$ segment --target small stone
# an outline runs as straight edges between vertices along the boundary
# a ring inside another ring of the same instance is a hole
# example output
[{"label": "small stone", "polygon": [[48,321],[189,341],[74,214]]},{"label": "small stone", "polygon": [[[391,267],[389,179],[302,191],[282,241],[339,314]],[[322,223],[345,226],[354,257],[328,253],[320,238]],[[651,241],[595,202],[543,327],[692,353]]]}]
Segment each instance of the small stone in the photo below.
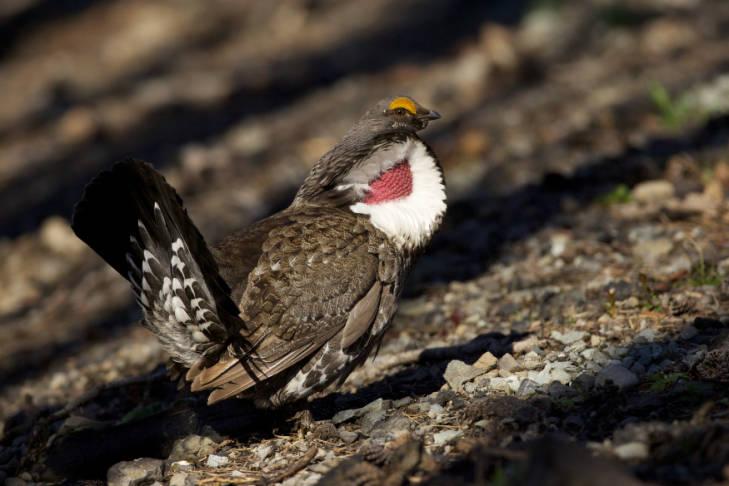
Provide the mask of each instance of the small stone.
[{"label": "small stone", "polygon": [[509,388],[511,392],[515,393],[519,390],[521,382],[520,378],[517,376],[511,376],[506,378]]},{"label": "small stone", "polygon": [[414,398],[410,397],[405,397],[400,399],[393,402],[393,408],[399,408],[404,407],[412,403]]},{"label": "small stone", "polygon": [[535,335],[531,335],[526,338],[516,342],[512,345],[512,349],[515,354],[519,354],[528,352],[539,345],[539,339]]},{"label": "small stone", "polygon": [[680,338],[683,340],[689,340],[696,336],[698,334],[698,330],[693,326],[690,325],[683,328],[680,333]]},{"label": "small stone", "polygon": [[487,371],[491,370],[497,365],[498,360],[491,352],[487,352],[482,354],[479,358],[473,365],[474,368],[483,369]]},{"label": "small stone", "polygon": [[586,373],[582,373],[575,378],[572,383],[573,387],[579,390],[588,391],[593,388],[595,383],[595,379],[594,375]]},{"label": "small stone", "polygon": [[568,384],[571,380],[571,376],[565,370],[561,369],[552,369],[550,373],[551,382],[557,382],[563,384]]},{"label": "small stone", "polygon": [[43,244],[52,251],[60,255],[68,257],[73,257],[85,251],[83,244],[74,234],[66,221],[60,217],[52,217],[43,222],[40,231],[40,239]]},{"label": "small stone", "polygon": [[626,309],[634,309],[639,307],[640,305],[640,300],[635,296],[630,296],[630,297],[626,299],[619,304]]},{"label": "small stone", "polygon": [[657,332],[654,329],[648,328],[642,330],[635,336],[634,341],[636,343],[651,343],[655,341],[657,336]]},{"label": "small stone", "polygon": [[552,381],[547,388],[547,393],[552,397],[557,398],[567,396],[572,394],[573,392],[569,387],[558,381]]},{"label": "small stone", "polygon": [[683,357],[682,362],[686,364],[690,368],[692,368],[704,360],[707,352],[706,346],[705,345],[693,351],[688,353],[687,355]]},{"label": "small stone", "polygon": [[583,339],[587,332],[573,330],[563,334],[556,330],[551,333],[551,337],[561,343],[567,345],[574,343]]},{"label": "small stone", "polygon": [[476,368],[465,363],[459,360],[454,360],[449,363],[444,374],[444,378],[450,387],[456,391],[461,391],[463,383],[471,380],[478,376],[484,374],[487,370],[480,368]]},{"label": "small stone", "polygon": [[639,460],[646,459],[649,455],[649,450],[646,444],[638,442],[630,442],[621,445],[614,448],[614,453],[620,458],[624,460]]},{"label": "small stone", "polygon": [[645,181],[635,186],[632,191],[632,198],[639,202],[647,204],[656,204],[665,202],[674,197],[674,186],[669,181],[663,180],[654,180],[652,181]]},{"label": "small stone", "polygon": [[350,444],[356,441],[359,435],[355,432],[351,432],[346,430],[340,429],[338,432],[339,436],[342,440],[344,442],[348,444]]},{"label": "small stone", "polygon": [[571,375],[566,370],[566,368],[573,368],[572,363],[566,362],[552,362],[546,364],[544,368],[538,373],[530,372],[529,378],[533,380],[540,385],[547,385],[553,382],[559,382],[563,384],[568,384],[571,380]]},{"label": "small stone", "polygon": [[273,451],[273,445],[266,445],[260,444],[254,451],[254,453],[261,462],[271,455]]},{"label": "small stone", "polygon": [[631,371],[637,375],[641,375],[645,373],[645,366],[639,362],[633,364],[630,368]]},{"label": "small stone", "polygon": [[193,464],[188,461],[183,460],[179,461],[175,461],[171,463],[168,467],[170,472],[184,471],[188,471],[193,469]]},{"label": "small stone", "polygon": [[364,415],[370,412],[377,411],[385,411],[391,408],[392,404],[392,400],[386,400],[379,398],[359,409],[360,415]]},{"label": "small stone", "polygon": [[359,423],[361,429],[363,433],[368,434],[373,430],[377,423],[384,419],[386,415],[386,410],[371,410],[362,417]]},{"label": "small stone", "polygon": [[162,479],[163,460],[148,458],[140,458],[132,461],[126,461],[117,463],[110,468],[107,473],[107,482],[109,486],[130,486],[142,483],[150,483],[154,481]]},{"label": "small stone", "polygon": [[380,398],[358,409],[351,409],[343,410],[334,415],[331,420],[336,426],[353,418],[360,417],[374,411],[384,411],[392,407],[392,400],[384,400]]},{"label": "small stone", "polygon": [[192,486],[193,482],[189,476],[186,472],[175,472],[170,478],[169,482],[169,486]]},{"label": "small stone", "polygon": [[619,364],[612,364],[601,370],[596,377],[596,385],[600,387],[605,386],[611,383],[620,389],[632,386],[637,384],[639,380],[636,374]]},{"label": "small stone", "polygon": [[431,418],[435,418],[439,416],[445,412],[444,407],[436,403],[435,404],[431,404],[427,413],[427,415]]},{"label": "small stone", "polygon": [[60,119],[58,123],[58,134],[69,143],[76,144],[86,141],[95,134],[100,126],[92,108],[77,106],[66,111]]},{"label": "small stone", "polygon": [[489,384],[489,389],[495,391],[499,392],[508,393],[511,391],[511,387],[507,378],[496,377],[490,379]]},{"label": "small stone", "polygon": [[336,413],[331,419],[333,423],[338,425],[351,419],[356,416],[357,410],[355,409],[347,409]]},{"label": "small stone", "polygon": [[498,361],[498,366],[499,370],[510,372],[518,368],[519,365],[515,358],[510,354],[506,352]]},{"label": "small stone", "polygon": [[537,392],[539,388],[539,384],[534,381],[529,379],[526,379],[521,382],[517,391],[516,395],[520,397],[527,397],[532,395]]},{"label": "small stone", "polygon": [[433,446],[442,446],[449,443],[463,435],[463,432],[459,430],[454,430],[445,430],[437,433],[433,435]]},{"label": "small stone", "polygon": [[522,357],[521,361],[524,369],[531,370],[541,367],[542,363],[542,359],[535,351],[530,351]]},{"label": "small stone", "polygon": [[720,260],[717,264],[717,272],[719,276],[724,278],[729,277],[729,258],[727,258]]},{"label": "small stone", "polygon": [[199,458],[204,457],[214,452],[217,445],[211,438],[198,435],[191,435],[178,440],[173,444],[169,459],[173,461],[188,460],[195,460]]},{"label": "small stone", "polygon": [[580,354],[585,360],[596,363],[601,364],[606,362],[610,358],[603,353],[599,350],[594,348],[588,348],[581,352]]},{"label": "small stone", "polygon": [[659,239],[641,241],[634,245],[632,250],[634,255],[646,265],[656,265],[662,257],[666,256],[672,251],[674,244],[671,239],[667,238],[657,238]]},{"label": "small stone", "polygon": [[209,467],[213,468],[217,468],[228,464],[229,458],[225,456],[210,454],[207,459],[206,464]]}]

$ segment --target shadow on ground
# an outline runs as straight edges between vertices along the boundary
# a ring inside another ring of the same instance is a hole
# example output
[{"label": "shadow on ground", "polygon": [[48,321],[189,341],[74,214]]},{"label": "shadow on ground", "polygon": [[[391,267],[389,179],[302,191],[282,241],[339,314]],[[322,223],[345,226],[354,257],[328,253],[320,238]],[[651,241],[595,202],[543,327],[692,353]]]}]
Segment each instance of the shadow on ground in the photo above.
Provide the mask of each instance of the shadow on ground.
[{"label": "shadow on ground", "polygon": [[[456,358],[470,363],[487,350],[498,356],[510,351],[512,343],[525,335],[488,333],[461,345],[425,350],[418,362],[350,394],[334,393],[309,403],[274,412],[257,410],[245,402],[234,400],[210,407],[182,391],[174,405],[135,421],[129,411],[149,408],[160,401],[172,403],[176,394],[172,385],[160,371],[133,384],[103,391],[78,410],[111,409],[109,403],[116,402],[115,416],[104,416],[104,426],[59,435],[45,451],[45,441],[59,426],[48,414],[35,419],[26,467],[41,459],[59,475],[76,478],[102,478],[109,466],[119,461],[144,456],[166,458],[174,441],[189,434],[230,436],[243,442],[292,432],[294,414],[308,407],[317,421],[326,421],[342,410],[362,407],[376,399],[419,398],[434,394],[434,402],[461,401],[458,420],[468,423],[487,420],[486,428],[472,427],[470,437],[487,445],[498,444],[508,437],[513,451],[523,450],[537,438],[556,434],[578,442],[611,440],[617,444],[639,441],[648,445],[652,452],[648,461],[634,464],[633,472],[643,480],[681,481],[691,478],[721,478],[721,465],[729,461],[729,425],[724,417],[729,416],[729,384],[713,380],[704,360],[687,366],[684,358],[701,345],[729,351],[729,328],[714,318],[697,318],[694,322],[700,333],[689,342],[670,340],[630,345],[626,354],[640,354],[647,348],[660,348],[674,366],[646,378],[637,386],[621,390],[613,387],[594,388],[595,374],[584,373],[570,387],[554,382],[529,397],[495,395],[484,390],[469,398],[448,390],[441,391],[446,364]],[[439,479],[474,478],[469,484],[486,484],[497,469],[514,468],[523,473],[524,460],[501,454],[495,456],[487,447],[473,452],[440,473]],[[712,413],[721,418],[712,422]]]},{"label": "shadow on ground", "polygon": [[[232,93],[226,98],[205,106],[196,106],[180,103],[164,106],[152,112],[132,129],[110,139],[103,134],[66,152],[55,154],[56,160],[38,165],[38,170],[28,170],[0,195],[0,208],[14,208],[1,211],[0,234],[13,237],[36,228],[47,217],[54,214],[67,215],[90,177],[96,172],[128,156],[154,161],[159,168],[172,163],[182,146],[193,141],[202,142],[225,131],[244,119],[272,111],[291,104],[304,95],[347,76],[380,71],[399,63],[421,63],[430,62],[455,48],[466,39],[476,36],[485,21],[513,24],[520,19],[528,3],[524,0],[509,2],[479,2],[430,0],[426,6],[420,3],[405,11],[395,5],[391,22],[371,28],[360,37],[348,37],[341,44],[329,46],[324,51],[293,59],[282,59],[265,68],[270,80],[262,86],[257,69],[248,69],[242,72]],[[43,112],[43,117],[62,115],[64,108],[81,102],[90,103],[93,99],[76,100],[60,86],[55,106],[50,106]],[[142,77],[162,73],[171,60],[168,52],[152,68],[125,81],[128,85],[113,87],[114,92],[127,90]]]}]

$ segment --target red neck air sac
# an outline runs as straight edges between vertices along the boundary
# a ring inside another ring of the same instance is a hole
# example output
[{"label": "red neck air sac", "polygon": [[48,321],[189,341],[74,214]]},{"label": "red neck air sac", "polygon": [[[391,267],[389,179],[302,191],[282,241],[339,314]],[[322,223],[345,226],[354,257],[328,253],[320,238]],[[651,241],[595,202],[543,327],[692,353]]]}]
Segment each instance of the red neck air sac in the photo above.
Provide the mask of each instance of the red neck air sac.
[{"label": "red neck air sac", "polygon": [[406,197],[412,193],[413,185],[413,177],[409,162],[405,160],[398,163],[369,184],[369,192],[363,201],[367,204],[377,204],[399,199]]}]

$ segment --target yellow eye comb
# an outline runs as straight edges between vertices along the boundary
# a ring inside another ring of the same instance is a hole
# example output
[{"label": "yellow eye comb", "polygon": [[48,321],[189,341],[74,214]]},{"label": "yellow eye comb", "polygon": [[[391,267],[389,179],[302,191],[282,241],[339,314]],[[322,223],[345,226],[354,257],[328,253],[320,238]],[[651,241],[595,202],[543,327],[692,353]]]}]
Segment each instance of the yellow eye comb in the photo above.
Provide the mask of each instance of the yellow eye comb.
[{"label": "yellow eye comb", "polygon": [[407,97],[397,97],[390,103],[388,109],[391,110],[395,110],[399,108],[403,108],[411,114],[415,116],[417,109],[416,105],[414,101]]}]

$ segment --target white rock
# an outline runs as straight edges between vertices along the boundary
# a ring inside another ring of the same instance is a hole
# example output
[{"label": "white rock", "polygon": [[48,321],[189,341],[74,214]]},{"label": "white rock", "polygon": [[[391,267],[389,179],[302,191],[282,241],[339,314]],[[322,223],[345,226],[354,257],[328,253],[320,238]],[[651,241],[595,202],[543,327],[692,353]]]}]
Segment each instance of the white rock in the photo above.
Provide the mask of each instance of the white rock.
[{"label": "white rock", "polygon": [[473,365],[474,368],[483,369],[487,371],[491,370],[497,365],[498,360],[491,352],[487,352],[482,355],[479,358]]},{"label": "white rock", "polygon": [[336,426],[353,418],[360,417],[374,411],[385,411],[392,406],[392,401],[380,398],[358,409],[348,409],[340,411],[332,417],[332,421]]},{"label": "white rock", "polygon": [[664,202],[672,198],[675,192],[673,186],[669,181],[663,180],[654,180],[652,181],[645,181],[635,186],[632,191],[632,196],[636,201],[648,204],[649,203],[659,203]]},{"label": "white rock", "polygon": [[652,240],[640,241],[634,245],[632,250],[634,255],[646,265],[656,265],[662,257],[666,256],[672,251],[674,244],[669,238],[659,238]]},{"label": "white rock", "polygon": [[620,458],[624,460],[639,460],[646,459],[649,455],[649,450],[646,444],[638,442],[630,442],[621,445],[614,448],[614,453]]},{"label": "white rock", "polygon": [[540,385],[546,385],[556,381],[567,385],[571,380],[571,375],[565,370],[574,368],[573,364],[569,362],[552,362],[554,363],[549,363],[538,373],[530,372],[529,378]]},{"label": "white rock", "polygon": [[564,334],[556,330],[551,333],[551,337],[561,343],[567,345],[574,343],[583,339],[587,332],[574,330],[564,333]]},{"label": "white rock", "polygon": [[518,368],[519,364],[511,354],[505,353],[498,361],[498,369],[509,372]]},{"label": "white rock", "polygon": [[433,435],[433,446],[441,446],[453,441],[463,435],[462,431],[458,430],[449,429],[437,433]]},{"label": "white rock", "polygon": [[495,391],[499,392],[508,393],[511,391],[511,388],[509,379],[500,377],[490,378],[489,389]]},{"label": "white rock", "polygon": [[339,437],[346,443],[349,444],[353,443],[358,437],[358,433],[356,432],[352,432],[342,429],[341,428],[338,432]]},{"label": "white rock", "polygon": [[558,382],[563,384],[567,384],[571,381],[571,377],[569,373],[562,369],[552,369],[550,373],[550,382]]},{"label": "white rock", "polygon": [[522,357],[521,361],[524,368],[528,370],[532,370],[538,368],[542,365],[542,359],[535,351],[530,351]]},{"label": "white rock", "polygon": [[463,383],[471,380],[487,372],[487,369],[473,367],[459,360],[453,360],[448,364],[444,374],[444,378],[448,384],[453,390],[460,391],[462,388]]},{"label": "white rock", "polygon": [[511,376],[506,378],[507,382],[508,385],[511,392],[516,393],[520,389],[521,381],[518,376]]},{"label": "white rock", "polygon": [[273,451],[273,446],[269,445],[264,445],[262,444],[257,447],[254,452],[258,459],[262,461],[263,460],[270,456]]},{"label": "white rock", "polygon": [[221,456],[212,454],[210,454],[207,459],[206,464],[208,467],[215,468],[220,467],[225,465],[229,463],[229,458],[225,456]]},{"label": "white rock", "polygon": [[120,462],[114,465],[107,471],[107,483],[112,486],[127,486],[145,481],[151,484],[154,480],[162,478],[163,461],[157,459],[145,458],[141,458],[131,461]]},{"label": "white rock", "polygon": [[512,349],[515,354],[519,354],[532,351],[531,350],[539,345],[539,339],[535,335],[531,335],[526,338],[516,342],[512,344]]},{"label": "white rock", "polygon": [[444,409],[441,405],[437,404],[431,404],[429,410],[426,414],[431,418],[435,418],[439,416],[444,413]]}]

